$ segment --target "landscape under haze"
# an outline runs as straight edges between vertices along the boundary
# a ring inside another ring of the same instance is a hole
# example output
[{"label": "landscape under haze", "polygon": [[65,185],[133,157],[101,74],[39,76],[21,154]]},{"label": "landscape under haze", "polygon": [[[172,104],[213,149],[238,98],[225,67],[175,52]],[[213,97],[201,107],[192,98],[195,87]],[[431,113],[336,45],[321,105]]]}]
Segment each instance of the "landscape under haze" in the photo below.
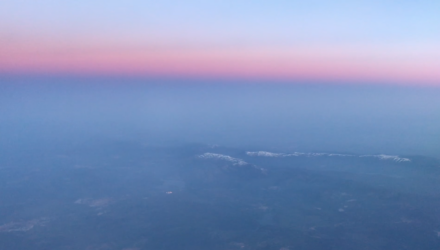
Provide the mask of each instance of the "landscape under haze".
[{"label": "landscape under haze", "polygon": [[121,250],[170,249],[265,249],[283,250],[304,249],[437,249],[440,245],[440,192],[439,129],[440,90],[433,88],[331,85],[319,84],[233,84],[225,82],[206,84],[196,81],[96,78],[24,77],[2,77],[0,97],[0,148],[0,249]]},{"label": "landscape under haze", "polygon": [[0,250],[439,250],[440,243],[440,1],[344,0],[273,0],[269,1],[247,0],[92,0],[0,0]]}]

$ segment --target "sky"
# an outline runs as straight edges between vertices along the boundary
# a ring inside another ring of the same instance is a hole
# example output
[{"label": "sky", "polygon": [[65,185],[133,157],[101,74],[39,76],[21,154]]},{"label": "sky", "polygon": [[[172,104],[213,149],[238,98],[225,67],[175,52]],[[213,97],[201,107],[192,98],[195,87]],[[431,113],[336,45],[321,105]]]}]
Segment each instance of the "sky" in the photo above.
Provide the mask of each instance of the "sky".
[{"label": "sky", "polygon": [[75,133],[138,138],[148,142],[151,138],[226,145],[277,147],[294,150],[355,151],[361,153],[418,154],[439,156],[440,98],[440,14],[440,1],[353,1],[293,0],[251,1],[241,0],[181,1],[171,0],[151,1],[147,0],[101,1],[0,0],[0,129],[5,147],[15,144],[19,147],[33,137],[72,140]]},{"label": "sky", "polygon": [[309,1],[283,0],[262,1],[236,0],[189,1],[166,0],[159,1],[137,0],[56,1],[52,0],[0,0],[0,72],[8,74],[41,74],[108,75],[187,77],[211,79],[241,79],[303,81],[319,81],[361,83],[384,83],[440,86],[440,1],[416,1],[366,0],[354,1],[338,0],[334,1],[314,0]]}]

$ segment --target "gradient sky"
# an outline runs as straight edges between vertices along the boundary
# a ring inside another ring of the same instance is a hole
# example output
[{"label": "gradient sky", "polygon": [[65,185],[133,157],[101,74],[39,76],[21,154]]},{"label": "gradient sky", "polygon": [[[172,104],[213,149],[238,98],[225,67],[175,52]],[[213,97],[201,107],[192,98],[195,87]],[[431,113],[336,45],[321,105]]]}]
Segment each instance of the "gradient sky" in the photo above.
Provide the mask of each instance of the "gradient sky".
[{"label": "gradient sky", "polygon": [[335,1],[313,0],[309,1],[283,0],[262,1],[238,0],[184,1],[171,0],[153,1],[146,0],[104,1],[7,0],[0,2],[0,73],[51,73],[193,77],[252,79],[342,81],[355,82],[381,82],[440,85],[440,1],[393,1],[385,0]]}]

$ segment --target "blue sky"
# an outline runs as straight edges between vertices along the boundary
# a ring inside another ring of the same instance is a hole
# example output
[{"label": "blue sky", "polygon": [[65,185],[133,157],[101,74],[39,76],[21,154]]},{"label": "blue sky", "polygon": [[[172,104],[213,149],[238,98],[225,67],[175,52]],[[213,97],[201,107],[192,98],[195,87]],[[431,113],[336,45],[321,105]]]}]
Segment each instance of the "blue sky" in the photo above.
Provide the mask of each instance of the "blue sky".
[{"label": "blue sky", "polygon": [[[65,50],[102,45],[112,48],[105,54],[122,54],[114,47],[136,49],[140,52],[156,47],[173,48],[191,48],[197,50],[211,50],[202,58],[194,61],[203,61],[217,51],[240,49],[253,49],[252,55],[259,51],[292,50],[303,51],[303,47],[311,51],[324,47],[328,50],[343,50],[347,46],[354,48],[355,52],[348,52],[353,63],[335,56],[329,61],[345,61],[340,65],[341,69],[359,62],[363,64],[374,60],[378,62],[393,61],[388,67],[394,72],[405,71],[409,68],[416,69],[411,75],[393,78],[405,79],[406,78],[440,80],[436,74],[440,51],[440,14],[440,2],[432,1],[326,1],[319,0],[305,1],[234,1],[230,0],[216,1],[137,1],[133,0],[123,1],[52,1],[35,0],[19,1],[0,1],[0,42],[9,46],[2,53],[4,62],[0,61],[0,66],[4,71],[36,67],[26,59],[37,53],[42,57],[38,64],[52,60],[50,65],[60,65],[63,58],[52,58],[48,56],[54,51],[53,44],[57,44],[58,50]],[[313,62],[314,72],[330,71],[335,69],[321,69],[328,63],[324,52],[320,58]],[[81,59],[82,68],[95,69],[90,65],[97,65],[96,60]],[[399,60],[410,61],[416,54],[416,64],[403,67],[394,63]],[[358,68],[345,71],[355,71],[357,75],[366,75],[369,65],[362,65]],[[370,51],[379,54],[366,59],[357,54]],[[140,62],[128,57],[125,68]],[[182,63],[175,59],[166,59],[172,62],[170,68],[175,68]],[[221,68],[218,61],[212,59],[210,68]],[[9,52],[13,49],[20,51],[19,60]],[[236,60],[235,51],[228,51],[231,61]],[[233,74],[227,69],[223,69],[220,74]],[[402,48],[388,55],[386,50]],[[148,73],[151,65],[142,70]],[[429,70],[423,69],[425,61]],[[377,69],[373,74],[382,75]],[[267,75],[278,75],[276,71]],[[73,64],[69,61],[64,68]],[[99,65],[94,68],[106,68]]]},{"label": "blue sky", "polygon": [[274,43],[309,42],[437,42],[440,38],[440,14],[440,3],[435,1],[285,1],[233,1],[229,0],[217,1],[100,1],[53,1],[30,0],[26,1],[1,1],[0,6],[0,13],[3,29],[12,33],[39,33],[55,35],[59,32],[63,35],[80,35],[96,33],[106,35],[124,34],[142,37],[152,35],[181,39],[198,39],[213,42],[234,42],[238,39],[254,41],[269,41]]}]

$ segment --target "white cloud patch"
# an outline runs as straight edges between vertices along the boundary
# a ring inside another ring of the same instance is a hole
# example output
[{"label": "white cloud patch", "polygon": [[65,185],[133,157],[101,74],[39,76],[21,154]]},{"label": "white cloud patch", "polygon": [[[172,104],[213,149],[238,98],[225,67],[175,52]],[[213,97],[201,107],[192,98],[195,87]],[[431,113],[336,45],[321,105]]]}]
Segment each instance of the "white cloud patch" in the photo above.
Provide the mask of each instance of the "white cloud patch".
[{"label": "white cloud patch", "polygon": [[362,155],[359,157],[372,157],[377,158],[383,160],[391,160],[397,162],[408,162],[412,161],[408,158],[404,158],[394,155],[387,155],[382,154],[378,155]]},{"label": "white cloud patch", "polygon": [[203,159],[214,159],[227,161],[233,163],[233,165],[240,166],[248,165],[248,163],[240,159],[231,157],[231,156],[219,154],[213,153],[205,153],[199,156],[198,157],[198,158]]},{"label": "white cloud patch", "polygon": [[263,151],[259,151],[257,152],[247,152],[246,154],[250,156],[272,157],[295,157],[302,156],[309,157],[326,156],[333,157],[337,156],[342,157],[351,157],[355,155],[344,154],[324,153],[310,153],[296,152],[287,154],[281,153],[275,153]]},{"label": "white cloud patch", "polygon": [[301,156],[308,157],[363,157],[361,158],[366,157],[376,158],[382,160],[389,160],[397,162],[409,162],[412,161],[408,158],[404,158],[394,155],[387,155],[383,154],[377,155],[362,155],[358,156],[349,154],[325,153],[310,153],[296,152],[287,154],[281,153],[275,153],[263,151],[258,151],[256,152],[249,152],[245,153],[249,156],[266,157],[297,157]]}]

